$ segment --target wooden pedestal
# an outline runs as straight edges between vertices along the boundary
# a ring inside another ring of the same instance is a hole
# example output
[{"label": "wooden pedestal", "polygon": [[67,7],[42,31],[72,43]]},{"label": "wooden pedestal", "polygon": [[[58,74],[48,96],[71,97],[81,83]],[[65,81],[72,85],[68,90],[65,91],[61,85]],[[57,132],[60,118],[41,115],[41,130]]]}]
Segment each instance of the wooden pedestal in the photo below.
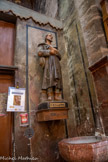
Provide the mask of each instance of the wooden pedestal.
[{"label": "wooden pedestal", "polygon": [[37,121],[41,122],[42,121],[47,121],[56,120],[67,119],[68,117],[68,108],[52,108],[54,109],[49,109],[41,110],[37,111],[36,115]]},{"label": "wooden pedestal", "polygon": [[106,0],[101,0],[100,4],[102,9],[103,18],[104,28],[105,26],[105,31],[107,39],[108,42],[108,1]]},{"label": "wooden pedestal", "polygon": [[66,101],[64,102],[49,102],[41,103],[38,107],[38,112],[37,110],[36,115],[37,121],[41,122],[42,121],[47,121],[56,120],[67,119],[68,117],[68,105]]}]

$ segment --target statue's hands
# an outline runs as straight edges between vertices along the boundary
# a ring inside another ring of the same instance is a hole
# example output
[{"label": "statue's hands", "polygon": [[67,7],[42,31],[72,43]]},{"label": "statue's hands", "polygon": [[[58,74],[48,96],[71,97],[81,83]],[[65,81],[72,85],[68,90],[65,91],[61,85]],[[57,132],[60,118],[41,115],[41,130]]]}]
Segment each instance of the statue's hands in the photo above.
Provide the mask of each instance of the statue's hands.
[{"label": "statue's hands", "polygon": [[53,55],[57,55],[58,54],[58,50],[55,48],[51,47],[49,48],[50,50],[50,54]]},{"label": "statue's hands", "polygon": [[38,52],[38,56],[42,56],[43,53],[40,51]]}]

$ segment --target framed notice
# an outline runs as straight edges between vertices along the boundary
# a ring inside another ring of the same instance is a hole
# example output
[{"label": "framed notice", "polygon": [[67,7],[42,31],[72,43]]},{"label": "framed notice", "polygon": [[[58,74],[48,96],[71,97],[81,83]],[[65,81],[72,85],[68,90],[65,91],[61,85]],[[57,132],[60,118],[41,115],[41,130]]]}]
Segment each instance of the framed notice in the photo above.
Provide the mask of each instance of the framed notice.
[{"label": "framed notice", "polygon": [[8,112],[24,112],[25,110],[25,88],[18,88],[18,89],[14,87],[9,87],[8,94],[7,109]]}]

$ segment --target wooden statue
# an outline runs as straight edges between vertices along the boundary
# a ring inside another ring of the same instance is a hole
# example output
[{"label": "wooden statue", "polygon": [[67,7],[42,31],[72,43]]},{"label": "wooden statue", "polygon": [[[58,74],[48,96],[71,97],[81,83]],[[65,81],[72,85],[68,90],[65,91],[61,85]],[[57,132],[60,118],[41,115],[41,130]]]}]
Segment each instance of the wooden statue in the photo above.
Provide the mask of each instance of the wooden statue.
[{"label": "wooden statue", "polygon": [[52,44],[53,38],[52,34],[47,34],[45,38],[45,43],[42,43],[38,45],[38,55],[40,58],[40,65],[42,66],[43,70],[43,80],[42,85],[41,98],[41,102],[48,101],[54,101],[52,100],[61,101],[62,99],[62,77],[60,64],[61,56],[59,52],[56,48],[52,47],[51,42]]}]

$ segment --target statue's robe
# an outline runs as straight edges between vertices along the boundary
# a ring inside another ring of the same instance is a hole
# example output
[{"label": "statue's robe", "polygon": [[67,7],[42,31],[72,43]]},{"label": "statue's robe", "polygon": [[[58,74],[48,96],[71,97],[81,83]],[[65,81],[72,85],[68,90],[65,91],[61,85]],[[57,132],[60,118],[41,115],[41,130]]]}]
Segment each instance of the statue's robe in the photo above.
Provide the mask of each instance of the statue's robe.
[{"label": "statue's robe", "polygon": [[62,79],[61,68],[60,64],[61,56],[59,52],[58,51],[57,55],[50,55],[50,51],[49,47],[50,47],[49,45],[45,43],[42,43],[38,45],[38,53],[41,52],[42,54],[43,55],[39,56],[42,62],[43,62],[43,66],[41,62],[41,64],[43,67],[44,72],[43,70],[44,75],[43,73],[43,78],[42,89],[45,90],[49,88],[56,87],[54,88],[62,89]]}]

